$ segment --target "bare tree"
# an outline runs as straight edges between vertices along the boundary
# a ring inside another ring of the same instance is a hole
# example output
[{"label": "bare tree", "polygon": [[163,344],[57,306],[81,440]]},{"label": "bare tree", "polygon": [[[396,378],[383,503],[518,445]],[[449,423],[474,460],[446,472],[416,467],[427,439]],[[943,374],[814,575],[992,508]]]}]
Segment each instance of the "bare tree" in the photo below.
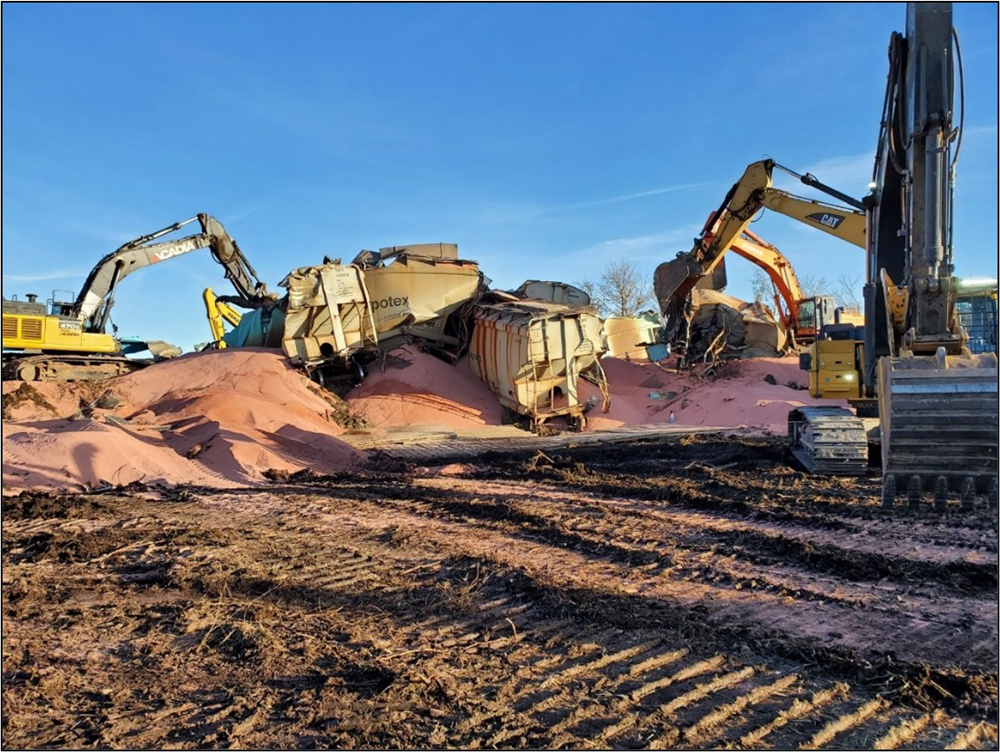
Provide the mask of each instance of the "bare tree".
[{"label": "bare tree", "polygon": [[863,307],[859,296],[862,280],[862,275],[852,275],[842,274],[837,281],[837,288],[833,291],[839,305],[849,308],[859,310]]},{"label": "bare tree", "polygon": [[811,298],[830,294],[830,285],[825,277],[818,277],[811,275],[799,277],[800,287],[804,297]]},{"label": "bare tree", "polygon": [[773,285],[767,274],[761,268],[755,268],[751,280],[751,287],[755,302],[768,304],[771,300],[773,296]]},{"label": "bare tree", "polygon": [[650,307],[653,299],[652,290],[652,280],[644,278],[632,260],[624,259],[607,264],[596,284],[586,279],[577,285],[590,295],[592,303],[603,317],[619,316],[624,317],[635,316]]}]

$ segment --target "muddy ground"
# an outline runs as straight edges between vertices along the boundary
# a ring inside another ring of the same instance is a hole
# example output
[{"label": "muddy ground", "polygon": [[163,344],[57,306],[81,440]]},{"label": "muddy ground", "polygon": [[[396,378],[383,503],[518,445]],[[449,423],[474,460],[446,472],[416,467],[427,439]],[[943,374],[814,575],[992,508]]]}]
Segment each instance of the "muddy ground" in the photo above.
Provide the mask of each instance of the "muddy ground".
[{"label": "muddy ground", "polygon": [[997,518],[994,510],[886,514],[879,509],[878,479],[813,478],[793,468],[779,440],[701,437],[480,456],[475,464],[427,470],[382,453],[368,475],[278,478],[270,488],[239,491],[128,489],[103,494],[6,497],[3,506],[3,743],[9,747],[468,747],[997,748]]}]

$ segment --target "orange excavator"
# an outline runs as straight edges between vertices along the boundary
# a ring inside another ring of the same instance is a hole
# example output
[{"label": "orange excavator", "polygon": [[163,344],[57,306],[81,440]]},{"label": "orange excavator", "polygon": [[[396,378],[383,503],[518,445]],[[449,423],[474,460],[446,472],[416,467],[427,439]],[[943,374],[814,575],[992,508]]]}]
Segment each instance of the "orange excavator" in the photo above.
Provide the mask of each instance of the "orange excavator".
[{"label": "orange excavator", "polygon": [[[773,285],[775,310],[781,322],[794,335],[796,344],[808,344],[815,340],[823,324],[833,323],[836,316],[836,305],[834,297],[829,295],[809,297],[805,295],[790,262],[777,247],[767,242],[751,231],[744,228],[740,235],[733,239],[728,250],[749,261],[764,271]],[[714,215],[709,218],[708,227],[713,223]]]}]

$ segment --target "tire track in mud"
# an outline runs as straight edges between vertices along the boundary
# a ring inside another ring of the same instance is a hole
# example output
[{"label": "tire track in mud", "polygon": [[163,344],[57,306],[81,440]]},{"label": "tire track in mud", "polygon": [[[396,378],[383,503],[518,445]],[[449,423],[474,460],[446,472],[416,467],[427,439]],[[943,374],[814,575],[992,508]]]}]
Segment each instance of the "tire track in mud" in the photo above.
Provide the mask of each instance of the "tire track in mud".
[{"label": "tire track in mud", "polygon": [[[964,547],[950,539],[947,546],[922,552],[910,541],[904,544],[867,534],[863,539],[827,534],[799,526],[777,525],[757,521],[716,515],[678,513],[646,508],[641,519],[627,518],[647,540],[661,540],[668,536],[672,544],[719,554],[738,552],[742,558],[756,557],[771,566],[777,560],[802,564],[851,579],[941,580],[951,589],[958,588],[970,594],[995,592],[997,582],[996,569],[977,539]],[[558,526],[562,532],[587,533],[607,541],[607,533],[627,522],[617,519],[623,507],[593,504],[593,499],[576,497],[567,511],[554,510],[546,497],[546,488],[532,487],[535,498],[546,503],[530,503],[520,498],[512,499],[496,492],[477,492],[474,484],[449,480],[450,488],[441,489],[447,494],[457,489],[469,490],[465,507],[446,496],[433,502],[444,513],[456,507],[460,512],[476,514],[475,502],[482,508],[478,515],[485,519],[512,519],[536,527]],[[574,524],[572,510],[582,501],[597,510],[586,525]],[[886,555],[885,550],[894,547],[901,552],[897,555]],[[506,491],[515,485],[509,482],[502,486]],[[440,484],[427,483],[432,488],[441,488]]]},{"label": "tire track in mud", "polygon": [[[664,554],[655,550],[638,550],[618,543],[616,529],[622,528],[618,521],[608,520],[604,536],[587,538],[566,530],[558,521],[541,517],[516,505],[484,495],[473,498],[460,494],[454,498],[440,494],[432,500],[415,503],[383,493],[373,503],[436,521],[487,528],[535,544],[548,544],[580,553],[589,561],[605,564],[604,579],[611,580],[610,588],[623,581],[651,596],[669,598],[678,591],[676,580],[682,580],[689,595],[700,593],[710,599],[720,594],[720,588],[727,588],[735,610],[723,604],[719,615],[745,622],[749,611],[756,611],[755,619],[768,628],[789,629],[792,637],[808,623],[827,623],[827,641],[849,646],[858,639],[879,657],[886,634],[902,633],[895,646],[905,660],[923,660],[917,657],[949,647],[954,658],[975,665],[978,654],[989,650],[990,635],[996,632],[993,603],[942,597],[939,591],[925,598],[909,593],[908,581],[891,590],[874,599],[871,591],[855,591],[855,598],[816,596],[817,614],[811,618],[793,616],[796,609],[801,612],[810,600],[802,598],[801,588],[768,581],[766,570],[759,576],[733,577],[719,567],[727,557],[715,555],[716,549],[700,548],[711,556],[711,563],[698,562],[685,572],[676,550],[667,556],[673,557],[660,571],[644,572],[641,567],[650,561],[663,563]],[[981,637],[955,646],[952,626],[956,624],[985,629]],[[644,544],[662,550],[664,534],[654,534]],[[807,633],[799,634],[810,642],[820,635]],[[630,536],[640,542],[634,525]],[[917,614],[916,626],[910,622],[910,614]],[[823,602],[838,610],[822,609]],[[842,582],[840,590],[852,585]],[[787,622],[790,613],[795,621]]]},{"label": "tire track in mud", "polygon": [[[927,674],[899,661],[859,661],[858,653],[818,647],[806,652],[782,632],[762,635],[709,619],[703,594],[736,592],[750,604],[762,598],[807,600],[781,583],[800,570],[813,584],[816,605],[865,613],[886,606],[900,583],[855,582],[794,561],[771,565],[718,549],[719,542],[696,531],[670,535],[664,519],[637,509],[569,498],[565,490],[514,484],[518,492],[477,494],[375,477],[235,493],[213,492],[184,503],[101,497],[96,529],[115,531],[98,553],[58,560],[75,528],[5,519],[4,566],[19,589],[18,603],[4,603],[5,644],[11,638],[9,664],[25,674],[4,678],[4,706],[17,708],[12,737],[73,746],[424,746],[719,747],[800,747],[819,738],[828,748],[882,744],[996,746],[989,678],[948,674],[932,644]],[[20,524],[53,536],[44,557],[18,557],[6,541],[28,538]],[[945,578],[923,573],[911,584],[936,597],[948,592]],[[122,579],[135,570],[163,573],[145,582]],[[874,606],[863,600],[868,586],[887,588]],[[96,676],[111,693],[89,695]],[[940,682],[952,700],[921,681]],[[759,588],[749,586],[758,575],[771,579]],[[820,598],[831,584],[846,591]]]},{"label": "tire track in mud", "polygon": [[[743,730],[764,729],[746,740],[762,739],[775,729],[817,713],[826,726],[837,723],[845,711],[828,718],[821,711],[832,700],[854,695],[846,683],[808,694],[798,675],[743,665],[720,653],[703,660],[686,649],[674,650],[656,632],[610,635],[577,651],[529,663],[523,659],[525,651],[544,645],[530,630],[521,634],[528,643],[517,657],[518,674],[494,695],[501,709],[475,714],[458,727],[463,735],[474,729],[493,732],[475,739],[475,743],[490,746],[637,746],[644,742],[709,746],[715,742],[741,740]],[[837,733],[854,725],[853,716],[837,725]],[[940,711],[936,717],[936,728],[949,719]],[[891,702],[878,697],[879,707],[891,708]],[[913,730],[915,739],[926,726]],[[759,711],[748,717],[747,710]]]},{"label": "tire track in mud", "polygon": [[[722,557],[731,556],[760,564],[763,571],[779,563],[799,564],[808,569],[854,581],[878,581],[888,579],[908,584],[918,580],[922,586],[937,582],[944,591],[986,596],[996,589],[996,567],[983,560],[989,557],[976,542],[964,548],[953,543],[945,550],[907,556],[881,553],[889,544],[876,540],[855,541],[824,535],[810,535],[809,529],[776,527],[755,522],[702,515],[687,519],[674,513],[650,512],[640,524],[633,518],[618,521],[616,508],[602,508],[603,519],[583,525],[571,523],[573,509],[553,513],[549,504],[528,504],[496,494],[441,488],[416,488],[399,489],[395,494],[373,494],[369,500],[432,517],[520,525],[524,533],[551,540],[562,538],[576,546],[606,549],[609,553],[616,547],[631,552],[625,558],[638,565],[657,563],[669,566],[670,552],[652,544],[669,537],[672,546]],[[645,550],[627,544],[618,530],[623,524],[637,531],[635,539],[643,542]],[[431,494],[431,500],[413,500],[418,494]],[[532,488],[536,496],[544,496],[545,489]]]},{"label": "tire track in mud", "polygon": [[[726,660],[722,655],[706,660],[687,659],[687,665],[678,670],[677,665],[689,657],[687,649],[671,649],[656,635],[630,635],[620,630],[603,630],[597,633],[558,632],[567,621],[544,622],[520,632],[521,641],[515,654],[509,656],[510,664],[518,667],[512,677],[500,685],[495,694],[494,709],[478,712],[458,727],[461,734],[495,729],[476,742],[489,746],[527,743],[549,746],[567,744],[574,746],[597,739],[606,743],[640,724],[646,714],[643,702],[673,685],[680,684],[719,669]],[[575,731],[576,726],[599,718],[607,722],[604,732],[595,736],[591,727],[583,736]],[[468,624],[466,629],[475,629],[476,624]],[[643,642],[642,636],[654,637]]]},{"label": "tire track in mud", "polygon": [[421,511],[425,512],[430,511],[427,509],[427,505],[423,503],[421,503],[420,506]]}]

